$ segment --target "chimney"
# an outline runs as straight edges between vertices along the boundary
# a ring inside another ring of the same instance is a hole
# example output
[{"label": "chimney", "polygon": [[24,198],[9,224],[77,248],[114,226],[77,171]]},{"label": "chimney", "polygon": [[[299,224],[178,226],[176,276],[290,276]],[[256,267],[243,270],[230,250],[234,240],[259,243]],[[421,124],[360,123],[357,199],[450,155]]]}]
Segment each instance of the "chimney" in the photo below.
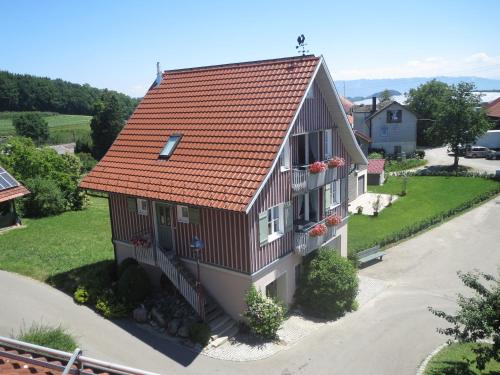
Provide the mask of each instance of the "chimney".
[{"label": "chimney", "polygon": [[377,101],[377,97],[373,96],[372,99],[372,105],[371,112],[374,112],[372,113],[376,112],[377,107],[376,105]]},{"label": "chimney", "polygon": [[162,79],[162,76],[160,68],[160,64],[161,63],[157,62],[157,76],[155,81],[155,85],[158,86],[160,83]]}]

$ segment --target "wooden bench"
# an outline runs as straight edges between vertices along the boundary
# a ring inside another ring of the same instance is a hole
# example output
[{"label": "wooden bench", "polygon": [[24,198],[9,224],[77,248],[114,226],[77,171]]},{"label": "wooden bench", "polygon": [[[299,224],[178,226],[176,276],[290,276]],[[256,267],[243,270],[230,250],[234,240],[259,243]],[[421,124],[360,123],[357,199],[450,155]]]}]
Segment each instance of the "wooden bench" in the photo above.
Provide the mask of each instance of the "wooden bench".
[{"label": "wooden bench", "polygon": [[378,258],[378,259],[382,260],[382,258],[385,254],[385,252],[381,251],[380,250],[380,246],[378,245],[373,247],[357,253],[357,257],[358,265],[362,265],[373,260]]}]

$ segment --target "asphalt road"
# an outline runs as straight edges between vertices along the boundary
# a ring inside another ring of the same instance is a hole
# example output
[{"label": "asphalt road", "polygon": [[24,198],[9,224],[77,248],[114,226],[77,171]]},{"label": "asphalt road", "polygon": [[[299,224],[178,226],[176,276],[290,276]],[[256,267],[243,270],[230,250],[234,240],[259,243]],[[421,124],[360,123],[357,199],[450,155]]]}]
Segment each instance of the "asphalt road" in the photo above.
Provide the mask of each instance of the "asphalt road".
[{"label": "asphalt road", "polygon": [[[500,160],[488,160],[484,158],[471,158],[459,157],[459,164],[461,165],[470,167],[477,171],[481,172],[485,172],[495,174],[496,170],[500,170]],[[441,147],[437,148],[425,149],[426,154],[425,158],[428,162],[427,166],[440,165],[446,165],[444,166],[452,165],[454,161],[453,155],[448,155],[447,151],[447,147]]]},{"label": "asphalt road", "polygon": [[0,335],[9,335],[24,322],[40,321],[61,324],[74,332],[87,355],[165,374],[371,374],[399,375],[413,374],[429,352],[445,341],[446,337],[437,334],[435,329],[445,323],[428,312],[427,306],[454,311],[456,293],[465,291],[455,274],[459,270],[467,271],[476,268],[495,274],[500,264],[500,196],[493,200],[449,222],[390,249],[383,261],[360,271],[362,275],[386,281],[387,287],[377,296],[355,312],[332,325],[321,328],[292,347],[264,360],[249,362],[233,362],[210,359],[201,355],[197,356],[173,343],[166,343],[155,334],[148,334],[133,325],[109,322],[86,308],[75,305],[69,297],[48,286],[25,277],[0,271]]}]

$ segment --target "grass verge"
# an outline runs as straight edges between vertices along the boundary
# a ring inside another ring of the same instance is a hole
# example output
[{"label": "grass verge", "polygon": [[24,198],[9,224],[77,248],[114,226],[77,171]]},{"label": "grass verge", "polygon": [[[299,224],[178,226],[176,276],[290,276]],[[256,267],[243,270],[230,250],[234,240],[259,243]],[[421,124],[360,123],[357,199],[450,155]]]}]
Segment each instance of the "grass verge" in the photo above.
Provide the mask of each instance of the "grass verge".
[{"label": "grass verge", "polygon": [[[351,216],[349,222],[348,248],[351,253],[360,251],[377,244],[385,245],[391,243],[397,242],[431,226],[447,218],[455,215],[500,192],[500,182],[482,178],[429,176],[415,176],[408,178],[407,195],[399,198],[393,205],[381,211],[377,217],[358,215]],[[402,189],[403,177],[390,177],[384,186],[371,187],[373,192],[387,194],[400,194]]]},{"label": "grass verge", "polygon": [[111,236],[107,199],[103,198],[91,197],[87,210],[66,212],[60,215],[38,219],[24,219],[25,228],[9,231],[0,235],[0,269],[19,273],[48,283],[68,293],[72,294],[79,284],[89,278],[95,278],[110,266],[114,257],[113,248],[110,240]]},{"label": "grass verge", "polygon": [[465,343],[455,343],[446,347],[430,360],[425,370],[425,375],[445,375],[449,374],[460,375],[500,374],[500,363],[496,361],[490,361],[483,372],[479,370],[473,365],[469,363],[475,358],[472,349],[480,345],[486,345],[488,344]]},{"label": "grass verge", "polygon": [[60,326],[55,327],[35,322],[28,328],[22,327],[16,338],[18,340],[62,351],[71,352],[77,348],[77,343],[74,337],[65,329]]},{"label": "grass verge", "polygon": [[403,161],[388,161],[385,166],[385,171],[388,172],[393,172],[406,170],[416,168],[427,164],[427,160],[423,159],[407,159]]}]

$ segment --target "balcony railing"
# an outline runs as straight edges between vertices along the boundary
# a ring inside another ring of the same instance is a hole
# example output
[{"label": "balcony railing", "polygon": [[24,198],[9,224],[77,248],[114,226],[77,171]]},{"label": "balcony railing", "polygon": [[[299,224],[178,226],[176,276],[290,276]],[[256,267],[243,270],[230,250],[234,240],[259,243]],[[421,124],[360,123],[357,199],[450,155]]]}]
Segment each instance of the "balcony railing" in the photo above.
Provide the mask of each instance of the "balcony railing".
[{"label": "balcony railing", "polygon": [[336,236],[336,226],[330,226],[326,225],[327,230],[325,234],[318,236],[311,236],[310,232],[312,228],[319,224],[326,224],[326,219],[325,219],[317,223],[311,223],[300,230],[296,230],[294,233],[294,251],[300,255],[305,256],[311,252],[317,250],[326,243],[331,240]]},{"label": "balcony railing", "polygon": [[328,168],[324,171],[317,173],[311,173],[309,169],[309,165],[302,166],[297,166],[293,167],[292,172],[292,188],[293,192],[297,194],[301,194],[319,187],[332,182],[337,179],[337,168]]}]

